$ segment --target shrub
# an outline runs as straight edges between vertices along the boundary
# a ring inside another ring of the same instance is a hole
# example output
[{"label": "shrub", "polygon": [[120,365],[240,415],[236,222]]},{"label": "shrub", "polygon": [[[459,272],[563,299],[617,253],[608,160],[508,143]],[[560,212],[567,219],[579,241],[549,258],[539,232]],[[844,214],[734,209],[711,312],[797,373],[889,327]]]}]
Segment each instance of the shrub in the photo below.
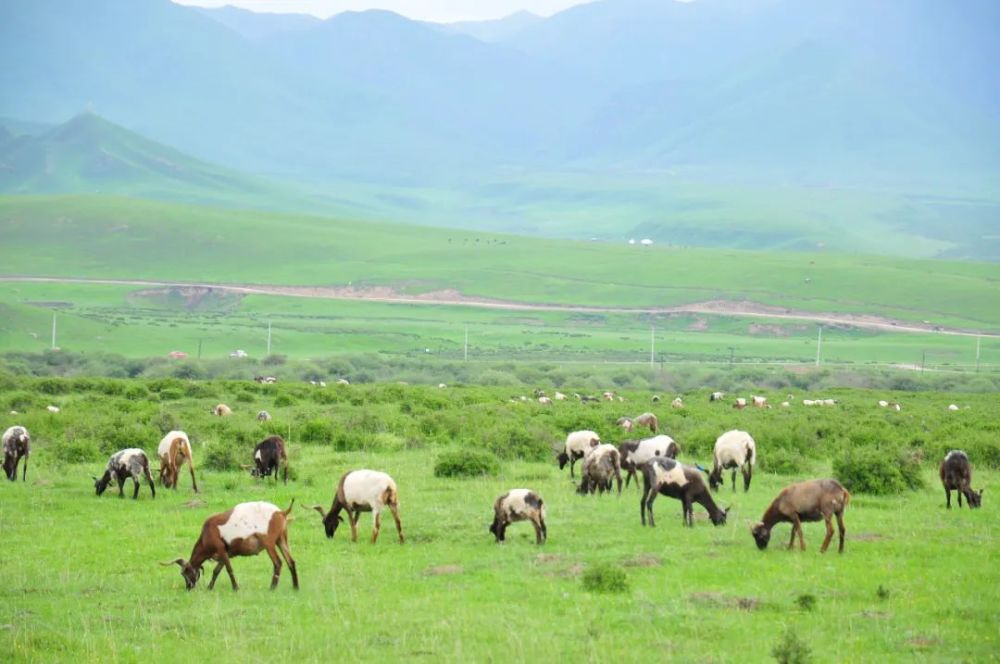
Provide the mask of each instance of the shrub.
[{"label": "shrub", "polygon": [[439,477],[470,477],[493,476],[498,475],[500,468],[499,463],[495,456],[486,452],[474,450],[455,450],[442,453],[438,458],[434,468],[434,476]]},{"label": "shrub", "polygon": [[880,495],[901,493],[905,489],[916,489],[923,485],[920,470],[919,457],[911,451],[888,448],[854,448],[847,451],[834,460],[833,467],[835,477],[850,491]]},{"label": "shrub", "polygon": [[588,591],[605,593],[626,591],[628,587],[627,573],[621,567],[605,563],[593,566],[586,570],[582,578],[583,588]]},{"label": "shrub", "polygon": [[83,439],[68,441],[56,444],[52,448],[53,454],[58,461],[65,463],[93,463],[95,460],[103,458],[97,445],[93,440]]},{"label": "shrub", "polygon": [[165,401],[170,400],[179,400],[184,397],[184,393],[179,389],[172,388],[168,388],[160,391],[159,393],[160,399]]},{"label": "shrub", "polygon": [[231,471],[240,469],[240,465],[244,462],[243,455],[239,447],[235,445],[229,445],[216,441],[209,445],[200,466],[213,470],[224,471]]},{"label": "shrub", "polygon": [[299,440],[304,443],[321,444],[327,443],[333,440],[334,434],[334,429],[332,423],[327,420],[320,418],[316,418],[306,422],[298,433]]},{"label": "shrub", "polygon": [[275,399],[274,403],[275,407],[286,407],[291,406],[295,404],[295,400],[289,395],[285,394],[279,394]]},{"label": "shrub", "polygon": [[557,436],[537,427],[526,427],[518,423],[498,425],[483,434],[485,447],[493,452],[497,457],[505,459],[519,459],[531,461],[544,461],[549,459],[552,454],[548,440],[556,440]]},{"label": "shrub", "polygon": [[799,638],[797,634],[790,628],[778,643],[771,649],[771,655],[781,664],[806,664],[812,660],[811,650],[806,642]]},{"label": "shrub", "polygon": [[773,449],[766,454],[758,458],[757,466],[761,471],[782,475],[798,475],[807,469],[807,461],[802,455],[794,451],[783,449]]}]

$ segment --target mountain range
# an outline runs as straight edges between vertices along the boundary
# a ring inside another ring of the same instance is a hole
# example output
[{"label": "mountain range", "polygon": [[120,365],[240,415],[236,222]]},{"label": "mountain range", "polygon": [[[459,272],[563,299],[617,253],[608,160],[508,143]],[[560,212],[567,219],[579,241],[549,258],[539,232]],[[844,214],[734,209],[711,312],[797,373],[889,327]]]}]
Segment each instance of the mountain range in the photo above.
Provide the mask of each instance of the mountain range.
[{"label": "mountain range", "polygon": [[[884,228],[926,228],[957,214],[961,229],[986,236],[999,217],[1000,153],[999,3],[988,0],[846,0],[808,3],[795,0],[597,0],[545,18],[521,13],[504,20],[442,26],[414,21],[385,11],[348,12],[323,20],[305,16],[189,8],[163,0],[7,0],[0,9],[0,116],[57,125],[89,108],[119,126],[192,156],[185,174],[201,173],[193,162],[222,164],[208,169],[226,186],[239,173],[280,179],[341,195],[348,189],[379,190],[364,205],[427,223],[457,223],[531,232],[592,234],[618,236],[641,229],[668,238],[676,225],[662,215],[665,203],[686,204],[683,192],[712,190],[696,203],[721,210],[686,221],[692,240],[727,243],[711,228],[732,228],[768,214],[775,202],[747,211],[746,201],[784,193],[817,201],[801,220],[802,230],[825,216],[816,206],[831,193],[883,201],[874,206]],[[0,179],[6,192],[59,188],[58,170],[40,177]],[[40,159],[40,148],[22,139],[18,164]],[[796,246],[794,223],[777,240],[753,239],[774,246]],[[934,229],[932,255],[953,241],[946,230]],[[596,224],[579,208],[591,204],[597,216],[617,218]],[[104,178],[107,173],[90,163],[91,174]],[[140,169],[164,176],[154,164]],[[9,136],[2,151],[12,160]]]}]

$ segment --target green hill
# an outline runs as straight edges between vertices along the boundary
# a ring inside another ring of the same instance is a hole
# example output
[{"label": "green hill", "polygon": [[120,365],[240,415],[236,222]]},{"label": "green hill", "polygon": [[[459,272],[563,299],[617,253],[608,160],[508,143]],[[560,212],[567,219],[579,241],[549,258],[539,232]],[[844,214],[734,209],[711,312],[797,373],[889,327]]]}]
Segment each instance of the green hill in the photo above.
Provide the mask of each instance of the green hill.
[{"label": "green hill", "polygon": [[98,196],[0,196],[0,231],[6,251],[2,274],[299,285],[386,286],[404,294],[452,289],[464,295],[523,302],[630,307],[659,307],[711,300],[746,300],[807,311],[859,312],[982,329],[1000,329],[1000,270],[992,264],[908,260],[838,254],[692,249],[629,246],[622,243],[547,240],[465,231],[423,228],[280,213],[241,211]]}]

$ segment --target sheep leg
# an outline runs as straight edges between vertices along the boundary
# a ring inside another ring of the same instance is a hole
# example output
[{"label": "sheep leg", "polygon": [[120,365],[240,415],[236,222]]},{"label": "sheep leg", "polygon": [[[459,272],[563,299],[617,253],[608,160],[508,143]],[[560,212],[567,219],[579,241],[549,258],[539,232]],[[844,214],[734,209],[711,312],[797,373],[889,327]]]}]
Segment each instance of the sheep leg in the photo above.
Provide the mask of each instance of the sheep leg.
[{"label": "sheep leg", "polygon": [[960,489],[956,491],[956,492],[958,503],[959,508],[961,508],[963,503],[962,502],[963,493],[961,489]]},{"label": "sheep leg", "polygon": [[118,484],[119,490],[119,497],[122,498],[124,497],[124,491],[123,489],[125,481],[125,477],[115,477]]},{"label": "sheep leg", "polygon": [[836,514],[838,524],[839,538],[839,548],[838,553],[843,553],[844,547],[844,543],[846,530],[841,511]]},{"label": "sheep leg", "polygon": [[224,563],[220,561],[216,566],[213,572],[208,588],[209,590],[213,590],[216,582],[217,578],[221,572],[224,567]]},{"label": "sheep leg", "polygon": [[140,481],[138,477],[134,476],[132,477],[134,488],[133,499],[137,499],[140,487]]},{"label": "sheep leg", "polygon": [[796,524],[799,538],[800,548],[801,551],[805,551],[805,547],[804,540],[802,524],[797,515],[796,516]]},{"label": "sheep leg", "polygon": [[[26,481],[26,475],[28,466],[28,462],[29,456],[25,454],[24,459],[24,464],[22,472],[22,481]],[[16,480],[16,468],[14,474]]]},{"label": "sheep leg", "polygon": [[[195,471],[193,467],[193,463],[189,463],[189,471],[191,476],[193,489],[195,493],[199,493],[195,477]],[[176,483],[175,486],[176,488]]]},{"label": "sheep leg", "polygon": [[736,490],[736,468],[733,468],[731,474],[732,488],[735,493]]},{"label": "sheep leg", "polygon": [[947,509],[951,509],[951,502],[950,495],[951,491],[949,489],[945,489],[946,497],[946,505]]},{"label": "sheep leg", "polygon": [[295,561],[291,554],[288,544],[287,537],[287,533],[282,533],[282,534],[278,541],[279,548],[282,555],[290,569],[290,572],[292,576],[293,588],[298,591],[299,585]]},{"label": "sheep leg", "polygon": [[360,514],[349,509],[346,509],[348,516],[349,523],[351,528],[352,536],[352,542],[357,542],[357,521]]},{"label": "sheep leg", "polygon": [[532,524],[535,530],[536,536],[536,545],[540,545],[544,542],[543,532],[540,524],[538,515],[534,515],[531,519]]},{"label": "sheep leg", "polygon": [[394,503],[390,503],[389,508],[392,514],[396,526],[400,544],[405,542],[401,521],[398,510],[398,505]]},{"label": "sheep leg", "polygon": [[619,469],[615,469],[615,475],[617,486],[617,494],[620,498],[622,490],[622,481]]},{"label": "sheep leg", "polygon": [[539,516],[539,522],[541,529],[542,534],[542,538],[543,544],[547,539],[547,527],[543,518],[540,514]]},{"label": "sheep leg", "polygon": [[232,587],[233,591],[238,591],[239,587],[232,569],[230,560],[228,556],[224,553],[220,556],[222,556],[222,561],[231,580]]},{"label": "sheep leg", "polygon": [[381,508],[377,508],[373,510],[374,515],[373,519],[372,544],[376,543],[380,532],[381,522]]},{"label": "sheep leg", "polygon": [[[150,472],[148,466],[144,468],[144,474],[148,484],[151,490],[152,498],[156,499],[155,498],[155,484],[152,477]],[[136,492],[136,496],[138,493],[138,481],[136,481],[137,485]],[[176,488],[176,482],[175,485]]]},{"label": "sheep leg", "polygon": [[744,491],[748,492],[751,481],[752,475],[752,466],[746,465],[742,470],[744,481]]},{"label": "sheep leg", "polygon": [[825,523],[827,531],[822,545],[821,546],[820,553],[825,553],[833,536],[833,532],[832,519],[830,515],[825,515]]},{"label": "sheep leg", "polygon": [[791,529],[791,535],[789,544],[787,548],[790,550],[794,547],[794,542],[796,531],[796,526],[793,521]]},{"label": "sheep leg", "polygon": [[575,456],[571,454],[570,465],[571,478],[576,476],[575,475],[574,468],[575,466],[576,458]]},{"label": "sheep leg", "polygon": [[266,546],[266,550],[272,561],[273,567],[273,574],[270,589],[273,590],[277,587],[280,577],[282,567],[282,563],[273,544]]}]

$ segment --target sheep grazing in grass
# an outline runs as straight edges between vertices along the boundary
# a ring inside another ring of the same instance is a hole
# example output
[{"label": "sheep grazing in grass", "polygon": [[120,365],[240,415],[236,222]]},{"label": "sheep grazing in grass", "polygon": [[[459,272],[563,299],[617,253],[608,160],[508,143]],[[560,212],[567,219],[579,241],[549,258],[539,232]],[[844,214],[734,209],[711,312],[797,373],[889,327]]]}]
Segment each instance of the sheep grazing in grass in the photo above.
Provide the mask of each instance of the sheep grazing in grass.
[{"label": "sheep grazing in grass", "polygon": [[589,449],[600,444],[600,438],[598,434],[589,430],[572,431],[566,438],[563,451],[558,454],[557,459],[559,463],[559,468],[563,469],[568,462],[570,466],[571,477],[575,476],[574,467],[577,460],[583,458]]},{"label": "sheep grazing in grass", "polygon": [[878,403],[879,407],[884,408],[888,408],[889,406],[889,402],[885,400],[879,400]]},{"label": "sheep grazing in grass", "polygon": [[675,409],[681,409],[685,406],[681,397],[676,397],[671,403],[671,407]]},{"label": "sheep grazing in grass", "polygon": [[120,451],[111,456],[107,464],[105,472],[101,478],[93,477],[97,496],[101,496],[112,480],[116,480],[119,488],[119,498],[124,497],[123,487],[126,479],[131,476],[134,486],[133,500],[138,498],[141,477],[145,477],[149,485],[153,498],[155,498],[155,486],[150,472],[148,458],[143,450],[135,448],[129,448]]},{"label": "sheep grazing in grass", "polygon": [[971,489],[972,467],[967,454],[960,450],[952,450],[946,455],[939,469],[939,474],[946,493],[946,508],[951,509],[951,490],[957,491],[959,507],[962,507],[962,496],[964,495],[970,509],[980,507],[983,490],[977,492]]},{"label": "sheep grazing in grass", "polygon": [[658,432],[658,419],[653,413],[645,412],[633,418],[625,417],[619,418],[615,423],[627,432],[631,432],[637,427],[646,427],[654,434]]},{"label": "sheep grazing in grass", "polygon": [[713,469],[709,476],[709,483],[713,491],[718,489],[724,483],[723,470],[732,469],[732,487],[736,491],[736,470],[739,469],[744,478],[744,490],[748,491],[751,482],[752,472],[756,459],[755,441],[746,431],[732,430],[720,435],[715,444]]},{"label": "sheep grazing in grass", "polygon": [[22,473],[22,481],[26,481],[26,475],[30,453],[30,435],[25,427],[16,425],[7,429],[2,436],[3,466],[6,477],[12,481],[16,481],[17,470],[19,462],[23,457],[24,461]]},{"label": "sheep grazing in grass", "polygon": [[188,436],[182,431],[171,431],[166,434],[159,443],[157,451],[160,463],[159,476],[162,485],[166,488],[177,488],[180,469],[184,464],[188,463],[193,489],[198,494],[192,451]]},{"label": "sheep grazing in grass", "polygon": [[751,397],[752,406],[756,408],[770,408],[766,397],[753,395]]},{"label": "sheep grazing in grass", "polygon": [[805,550],[801,522],[825,520],[827,531],[820,553],[825,553],[833,536],[832,517],[836,515],[839,532],[839,552],[843,553],[846,529],[843,520],[843,513],[850,501],[850,494],[840,483],[833,479],[816,479],[790,485],[781,491],[765,511],[761,522],[751,526],[751,532],[759,549],[763,550],[767,548],[772,528],[779,522],[788,522],[792,523],[791,536],[788,548],[793,548],[796,531],[799,536],[800,550]]},{"label": "sheep grazing in grass", "polygon": [[[627,487],[632,479],[639,472],[642,465],[649,460],[656,457],[675,458],[679,452],[679,446],[671,437],[664,434],[637,441],[623,441],[619,446],[622,467],[627,473],[625,485]],[[638,477],[636,479],[638,488]]]},{"label": "sheep grazing in grass", "polygon": [[747,407],[747,400],[744,398],[737,398],[733,404],[733,408],[742,410]]},{"label": "sheep grazing in grass", "polygon": [[267,438],[258,444],[255,448],[253,456],[254,466],[241,466],[245,469],[250,469],[251,476],[263,478],[270,476],[273,472],[276,483],[279,470],[283,470],[283,482],[287,484],[288,470],[288,462],[285,442],[282,437],[275,435]]},{"label": "sheep grazing in grass", "polygon": [[394,480],[386,473],[372,470],[362,469],[345,473],[338,483],[330,510],[325,512],[320,504],[313,507],[323,518],[324,527],[327,537],[332,539],[339,525],[343,520],[339,513],[344,510],[348,516],[353,542],[357,542],[357,523],[361,512],[372,512],[374,521],[371,542],[376,544],[380,531],[382,510],[388,505],[395,522],[400,544],[405,542],[401,520],[399,515],[398,490]]},{"label": "sheep grazing in grass", "polygon": [[60,408],[56,406],[52,405],[50,405],[46,407],[47,411],[54,414],[60,412]]},{"label": "sheep grazing in grass", "polygon": [[563,401],[567,399],[566,395],[562,393],[557,391],[558,392],[555,392],[552,398],[557,401]]},{"label": "sheep grazing in grass", "polygon": [[681,464],[674,459],[659,457],[644,463],[641,468],[644,479],[644,486],[640,507],[642,525],[646,525],[646,514],[648,510],[649,526],[654,527],[653,503],[657,495],[660,494],[680,500],[683,507],[683,520],[685,525],[693,526],[693,504],[697,503],[705,507],[713,524],[717,526],[725,525],[729,509],[720,510],[712,498],[699,469]]},{"label": "sheep grazing in grass", "polygon": [[262,422],[271,421],[272,417],[268,411],[263,410],[258,413],[256,417],[257,421]]},{"label": "sheep grazing in grass", "polygon": [[208,587],[212,591],[223,566],[229,575],[234,592],[239,589],[229,558],[241,556],[257,556],[262,550],[267,552],[273,564],[271,590],[275,589],[278,583],[282,567],[279,551],[287,564],[292,576],[293,588],[297,590],[299,586],[296,565],[289,548],[287,534],[288,516],[294,505],[294,498],[286,511],[266,502],[251,502],[238,504],[233,509],[211,516],[204,522],[201,533],[193,548],[189,561],[182,558],[160,564],[166,566],[179,565],[188,590],[192,590],[200,578],[203,564],[210,559],[217,562]]},{"label": "sheep grazing in grass", "polygon": [[545,509],[544,502],[539,494],[529,489],[512,489],[497,498],[494,504],[494,519],[489,529],[498,544],[504,542],[507,527],[512,523],[526,520],[531,521],[536,533],[536,544],[541,545],[547,540],[547,530],[545,522]]},{"label": "sheep grazing in grass", "polygon": [[219,404],[210,411],[212,415],[222,417],[229,416],[233,414],[231,408],[224,404]]},{"label": "sheep grazing in grass", "polygon": [[957,411],[959,410],[959,406],[955,404],[951,404],[946,408],[950,411]]},{"label": "sheep grazing in grass", "polygon": [[617,481],[618,494],[620,495],[622,486],[620,454],[618,449],[612,445],[602,444],[590,449],[583,461],[581,473],[581,482],[577,489],[579,494],[592,494],[596,491],[602,494],[606,491],[610,492],[612,488],[612,478]]},{"label": "sheep grazing in grass", "polygon": [[546,405],[552,405],[552,401],[549,397],[545,396],[542,396],[537,399],[539,404]]},{"label": "sheep grazing in grass", "polygon": [[710,402],[719,402],[723,401],[726,396],[724,392],[718,391],[714,391],[716,392],[711,393],[709,399]]}]

